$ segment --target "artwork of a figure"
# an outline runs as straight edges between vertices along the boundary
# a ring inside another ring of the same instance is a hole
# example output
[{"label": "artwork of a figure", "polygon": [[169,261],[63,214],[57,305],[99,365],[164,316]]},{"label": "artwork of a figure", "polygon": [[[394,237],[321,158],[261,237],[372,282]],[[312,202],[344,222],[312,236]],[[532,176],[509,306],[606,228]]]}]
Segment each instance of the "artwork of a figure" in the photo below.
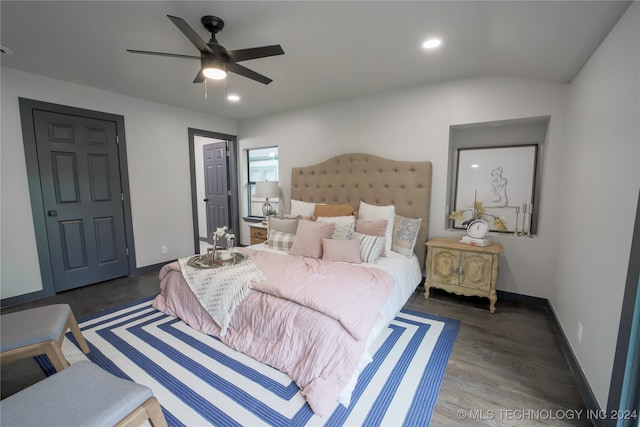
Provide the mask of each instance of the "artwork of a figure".
[{"label": "artwork of a figure", "polygon": [[487,206],[496,207],[505,207],[508,205],[507,188],[507,179],[503,175],[503,168],[499,166],[492,170],[491,174],[492,178],[491,184],[492,194],[487,202]]}]

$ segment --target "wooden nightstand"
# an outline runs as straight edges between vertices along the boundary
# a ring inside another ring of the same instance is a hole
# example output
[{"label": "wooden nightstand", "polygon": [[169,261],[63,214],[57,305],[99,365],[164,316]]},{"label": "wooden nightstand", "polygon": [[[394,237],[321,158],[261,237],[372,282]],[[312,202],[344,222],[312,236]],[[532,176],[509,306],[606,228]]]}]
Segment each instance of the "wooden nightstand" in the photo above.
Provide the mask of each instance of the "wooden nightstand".
[{"label": "wooden nightstand", "polygon": [[266,242],[267,238],[267,226],[260,224],[253,224],[249,226],[250,230],[250,239],[251,237],[250,244],[252,245],[261,243]]},{"label": "wooden nightstand", "polygon": [[429,288],[434,287],[460,295],[488,297],[490,301],[490,312],[495,313],[495,304],[497,300],[496,289],[499,255],[503,253],[502,245],[495,243],[486,247],[479,247],[460,243],[457,239],[441,238],[434,238],[426,243],[427,247],[427,256],[426,260],[427,276],[425,283],[425,298],[429,298]]}]

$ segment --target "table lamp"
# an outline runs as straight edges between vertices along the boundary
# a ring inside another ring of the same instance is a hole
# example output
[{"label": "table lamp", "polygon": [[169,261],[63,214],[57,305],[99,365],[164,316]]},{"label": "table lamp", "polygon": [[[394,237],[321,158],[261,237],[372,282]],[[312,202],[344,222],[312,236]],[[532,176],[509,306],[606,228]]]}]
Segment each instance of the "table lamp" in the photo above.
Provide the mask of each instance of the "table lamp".
[{"label": "table lamp", "polygon": [[276,213],[276,211],[273,207],[269,202],[269,198],[279,198],[279,189],[277,181],[260,181],[256,183],[256,187],[254,197],[259,198],[265,198],[265,202],[262,208],[263,216],[264,218],[262,224],[265,225],[267,224],[267,217]]}]

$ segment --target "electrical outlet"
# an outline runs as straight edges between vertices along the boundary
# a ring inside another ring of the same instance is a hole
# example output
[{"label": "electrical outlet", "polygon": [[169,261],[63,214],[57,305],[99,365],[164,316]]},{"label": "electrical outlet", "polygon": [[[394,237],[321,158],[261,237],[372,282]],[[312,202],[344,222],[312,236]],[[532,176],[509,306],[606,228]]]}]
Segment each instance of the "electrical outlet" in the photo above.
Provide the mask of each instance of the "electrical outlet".
[{"label": "electrical outlet", "polygon": [[163,254],[167,254],[168,252],[168,247],[166,245],[162,245],[164,246],[161,246],[161,253]]},{"label": "electrical outlet", "polygon": [[577,333],[578,344],[579,343],[581,343],[583,328],[583,327],[582,323],[578,322]]}]

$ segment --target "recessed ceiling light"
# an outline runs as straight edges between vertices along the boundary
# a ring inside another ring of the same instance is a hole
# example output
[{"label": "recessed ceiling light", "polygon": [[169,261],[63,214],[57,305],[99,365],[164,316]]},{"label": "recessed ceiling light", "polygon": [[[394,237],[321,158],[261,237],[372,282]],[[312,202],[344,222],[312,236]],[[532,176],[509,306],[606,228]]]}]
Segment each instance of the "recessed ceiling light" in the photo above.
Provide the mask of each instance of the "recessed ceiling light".
[{"label": "recessed ceiling light", "polygon": [[433,49],[438,47],[442,44],[442,40],[438,38],[432,38],[427,40],[422,44],[423,48],[428,49]]},{"label": "recessed ceiling light", "polygon": [[227,96],[227,100],[231,102],[238,102],[240,100],[240,96],[235,94],[230,94]]}]

